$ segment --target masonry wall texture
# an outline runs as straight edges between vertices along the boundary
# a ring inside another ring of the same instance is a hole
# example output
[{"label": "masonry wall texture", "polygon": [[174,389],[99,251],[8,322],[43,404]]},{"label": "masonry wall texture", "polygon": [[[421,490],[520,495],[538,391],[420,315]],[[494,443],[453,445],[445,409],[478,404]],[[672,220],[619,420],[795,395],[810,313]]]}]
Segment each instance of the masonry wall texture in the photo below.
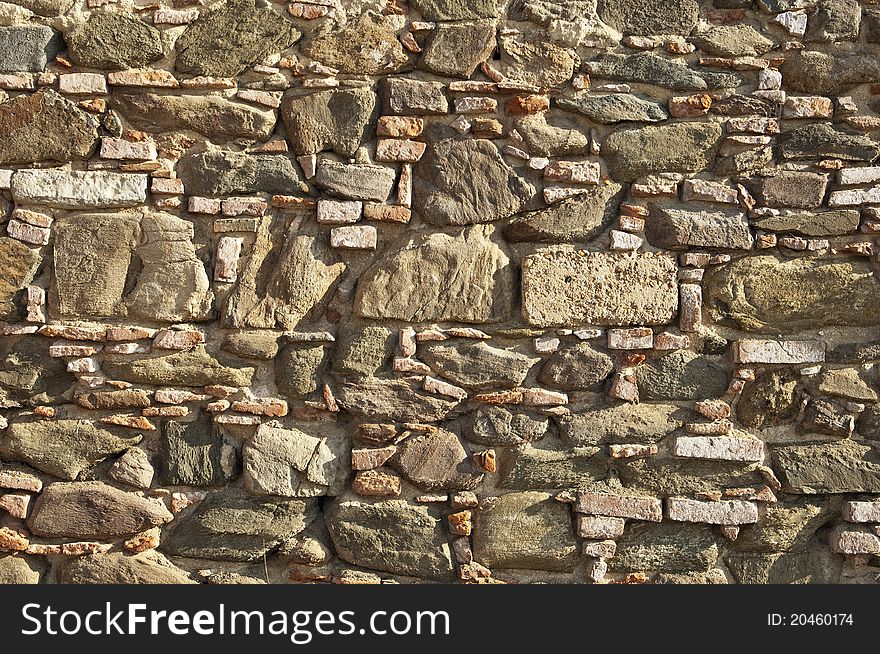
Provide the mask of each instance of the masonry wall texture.
[{"label": "masonry wall texture", "polygon": [[301,0],[288,4],[246,0],[10,0],[0,10],[0,583],[294,583],[529,582],[598,583],[872,583],[880,580],[880,278],[880,4],[872,0]]}]

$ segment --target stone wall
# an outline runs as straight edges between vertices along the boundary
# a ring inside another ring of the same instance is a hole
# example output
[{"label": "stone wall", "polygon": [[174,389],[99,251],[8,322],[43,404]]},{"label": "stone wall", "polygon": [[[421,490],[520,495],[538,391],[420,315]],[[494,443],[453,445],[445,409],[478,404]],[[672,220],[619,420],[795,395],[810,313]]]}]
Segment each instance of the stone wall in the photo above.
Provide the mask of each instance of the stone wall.
[{"label": "stone wall", "polygon": [[873,0],[310,0],[274,5],[245,0],[16,0],[0,3],[0,510],[0,581],[57,582],[611,582],[710,583],[871,582],[880,574],[880,408],[877,404],[880,305],[875,236],[880,232],[880,115],[880,6]]}]

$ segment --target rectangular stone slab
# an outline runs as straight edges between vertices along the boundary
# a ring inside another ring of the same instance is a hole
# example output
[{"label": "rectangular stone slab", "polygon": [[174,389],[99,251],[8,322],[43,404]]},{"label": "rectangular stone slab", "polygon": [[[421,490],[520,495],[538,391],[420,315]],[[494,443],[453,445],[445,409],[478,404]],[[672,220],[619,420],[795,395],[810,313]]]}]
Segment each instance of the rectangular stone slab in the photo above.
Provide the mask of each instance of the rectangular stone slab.
[{"label": "rectangular stone slab", "polygon": [[615,326],[634,325],[656,325],[669,323],[675,318],[679,304],[676,263],[674,257],[659,253],[619,253],[549,250],[528,257],[524,260],[522,273],[523,317],[530,324],[542,326],[591,324]]},{"label": "rectangular stone slab", "polygon": [[132,207],[146,202],[148,176],[141,174],[126,174],[102,171],[68,171],[56,169],[33,170],[18,170],[12,177],[12,194],[17,203],[45,205],[66,209],[89,208],[115,208]]}]

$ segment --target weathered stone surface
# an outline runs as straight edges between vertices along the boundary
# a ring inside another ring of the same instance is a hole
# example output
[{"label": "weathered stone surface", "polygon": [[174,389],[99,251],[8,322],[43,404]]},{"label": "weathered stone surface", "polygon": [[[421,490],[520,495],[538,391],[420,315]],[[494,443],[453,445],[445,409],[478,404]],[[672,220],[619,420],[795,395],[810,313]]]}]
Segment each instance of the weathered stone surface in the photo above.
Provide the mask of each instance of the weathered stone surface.
[{"label": "weathered stone surface", "polygon": [[736,406],[738,420],[746,427],[759,428],[781,424],[792,421],[800,409],[799,376],[793,373],[767,371],[757,376],[755,382],[747,384]]},{"label": "weathered stone surface", "polygon": [[512,388],[523,384],[530,369],[539,360],[516,352],[491,346],[481,341],[471,341],[466,339],[456,343],[447,341],[433,344],[428,344],[419,350],[419,358],[437,371],[437,374],[457,385],[475,389],[504,388]]},{"label": "weathered stone surface", "polygon": [[863,492],[874,493],[880,492],[880,462],[874,449],[870,446],[857,443],[850,439],[836,442],[795,445],[779,445],[771,447],[772,453],[786,491],[794,493],[811,495],[829,493]]},{"label": "weathered stone surface", "polygon": [[676,521],[723,525],[754,524],[758,519],[757,503],[739,500],[717,501],[707,501],[693,500],[686,498],[668,498],[667,503],[667,515],[669,519]]},{"label": "weathered stone surface", "polygon": [[578,558],[570,511],[566,505],[554,501],[549,494],[537,492],[507,493],[492,500],[488,507],[477,511],[474,532],[474,557],[476,561],[490,568],[518,568],[568,572],[573,571]]},{"label": "weathered stone surface", "polygon": [[304,235],[273,234],[264,222],[253,249],[239,277],[239,284],[226,302],[223,318],[225,325],[236,327],[296,329],[300,322],[316,313],[329,300],[347,266],[337,260],[331,249],[317,238]]},{"label": "weathered stone surface", "polygon": [[596,447],[583,447],[565,448],[552,443],[541,442],[540,446],[524,445],[514,450],[508,451],[502,461],[501,477],[497,485],[501,488],[519,490],[546,489],[589,488],[597,483],[604,481],[608,474],[609,462],[603,451]]},{"label": "weathered stone surface", "polygon": [[248,492],[254,495],[265,495],[287,497],[313,497],[321,495],[337,495],[342,493],[349,475],[350,449],[349,439],[343,431],[330,425],[314,424],[298,428],[275,428],[262,425],[257,432],[245,445],[242,452],[244,464],[244,483]]},{"label": "weathered stone surface", "polygon": [[160,549],[170,555],[241,562],[262,561],[264,556],[276,550],[284,541],[292,539],[310,527],[318,519],[318,510],[314,499],[305,500],[251,497],[231,489],[212,493],[189,513],[178,518],[171,529],[165,531]]},{"label": "weathered stone surface", "polygon": [[861,6],[858,0],[822,0],[810,13],[807,31],[805,35],[805,42],[817,42],[834,43],[842,41],[858,39],[861,16]]},{"label": "weathered stone surface", "polygon": [[372,376],[387,366],[388,362],[392,356],[394,344],[396,340],[394,331],[384,326],[376,325],[368,325],[361,327],[352,327],[344,331],[338,341],[333,368],[340,373],[362,376]]},{"label": "weathered stone surface", "polygon": [[466,439],[474,443],[485,445],[498,445],[513,446],[543,438],[549,428],[549,421],[546,417],[536,416],[521,412],[515,412],[503,407],[484,405],[469,415],[463,433]]},{"label": "weathered stone surface", "polygon": [[804,50],[788,54],[785,62],[780,68],[789,89],[794,91],[835,95],[854,85],[880,81],[880,64],[874,56],[866,53],[837,53],[833,55],[811,50]]},{"label": "weathered stone surface", "polygon": [[759,488],[766,483],[762,476],[756,472],[754,464],[723,461],[709,461],[661,457],[625,459],[619,467],[620,479],[628,489],[660,496],[682,495],[689,496],[699,493],[717,492],[726,488],[741,486],[747,486]]},{"label": "weathered stone surface", "polygon": [[298,155],[314,154],[329,148],[341,156],[352,157],[363,140],[377,104],[376,92],[369,86],[345,89],[321,91],[305,95],[292,97],[282,106],[282,115],[287,133],[291,141],[294,152]]},{"label": "weathered stone surface", "polygon": [[386,111],[393,114],[410,115],[417,115],[446,114],[448,110],[448,101],[444,93],[444,84],[440,82],[416,80],[403,77],[388,77],[383,80],[384,99]]},{"label": "weathered stone surface", "polygon": [[751,221],[753,226],[763,230],[781,232],[790,232],[807,236],[817,237],[839,235],[853,233],[858,229],[860,222],[860,213],[855,210],[845,210],[840,210],[808,212],[784,212],[776,216],[770,216]]},{"label": "weathered stone surface", "polygon": [[195,583],[186,571],[180,569],[163,556],[154,550],[149,550],[140,554],[130,555],[120,552],[115,552],[70,558],[59,572],[59,582],[66,584],[191,584]]},{"label": "weathered stone surface", "polygon": [[273,360],[279,353],[279,336],[276,332],[262,331],[245,331],[230,334],[223,343],[222,349],[241,357],[259,360]]},{"label": "weathered stone surface", "polygon": [[166,354],[130,357],[112,356],[105,357],[102,368],[107,375],[116,379],[133,383],[157,385],[174,385],[195,387],[217,384],[233,386],[249,386],[255,370],[251,367],[236,367],[235,362],[220,355],[216,358],[209,354],[203,346],[198,346],[189,351]]},{"label": "weathered stone surface", "polygon": [[698,34],[694,40],[695,45],[711,55],[722,57],[732,57],[759,56],[774,48],[774,43],[749,25],[720,25]]},{"label": "weathered stone surface", "polygon": [[41,258],[38,253],[19,241],[10,238],[0,237],[0,319],[7,320],[16,320],[21,312],[20,303],[16,301],[20,290],[30,282],[39,265]]},{"label": "weathered stone surface", "polygon": [[17,171],[12,177],[12,193],[15,200],[23,204],[45,205],[64,209],[91,208],[112,208],[133,207],[145,202],[147,190],[147,175],[130,174],[102,171],[68,171],[60,169],[27,169]]},{"label": "weathered stone surface", "polygon": [[380,75],[394,72],[407,63],[408,58],[400,42],[396,37],[393,23],[387,18],[367,13],[341,27],[329,25],[327,29],[317,31],[303,48],[303,52],[312,58],[346,73],[364,75]]},{"label": "weathered stone surface", "polygon": [[261,140],[269,136],[275,126],[275,116],[273,111],[259,109],[214,95],[206,96],[188,94],[174,95],[161,95],[147,92],[143,93],[115,93],[110,104],[138,128],[152,131],[183,130],[196,132],[219,144],[237,139]]},{"label": "weathered stone surface", "polygon": [[176,169],[185,186],[187,193],[203,196],[221,196],[258,191],[289,195],[304,192],[306,189],[299,171],[291,158],[281,155],[254,155],[215,148],[210,148],[203,152],[186,156],[179,161]]},{"label": "weathered stone surface", "polygon": [[726,390],[731,372],[729,365],[720,357],[699,355],[688,351],[678,351],[653,360],[635,369],[641,399],[650,400],[699,400],[722,396]]},{"label": "weathered stone surface", "polygon": [[443,429],[436,429],[423,434],[417,432],[399,445],[397,453],[388,464],[420,489],[431,491],[440,490],[452,491],[473,489],[482,478],[458,437],[453,433]]},{"label": "weathered stone surface", "polygon": [[[409,322],[452,321],[471,323],[501,322],[510,315],[512,308],[513,271],[507,254],[490,239],[492,228],[475,226],[463,230],[412,235],[397,251],[390,252],[384,261],[378,262],[366,271],[359,281],[355,298],[355,313],[364,318],[401,320]],[[405,287],[406,293],[399,292]]]},{"label": "weathered stone surface", "polygon": [[31,532],[38,536],[49,537],[68,537],[84,539],[105,539],[139,532],[172,521],[172,515],[160,501],[152,500],[119,490],[102,482],[90,481],[77,483],[61,482],[48,485],[37,500],[28,523]]},{"label": "weathered stone surface", "polygon": [[3,339],[0,343],[0,407],[14,407],[52,403],[75,383],[76,378],[66,371],[66,364],[60,359],[48,357],[48,345],[45,340],[37,337],[17,339]]},{"label": "weathered stone surface", "polygon": [[516,121],[515,125],[517,130],[522,136],[531,153],[535,155],[547,157],[554,156],[567,156],[588,154],[590,150],[590,137],[570,121],[553,121],[560,124],[549,124],[544,114],[538,114],[533,116],[528,116]]},{"label": "weathered stone surface", "polygon": [[542,367],[538,377],[539,381],[552,387],[568,390],[593,390],[611,373],[614,367],[613,360],[606,354],[597,351],[587,343],[579,343],[574,345],[561,349],[548,358]]},{"label": "weathered stone surface", "polygon": [[49,89],[30,95],[22,95],[0,106],[0,136],[5,144],[0,152],[0,164],[37,162],[44,161],[67,161],[87,158],[91,153],[98,136],[95,122],[71,102]]},{"label": "weathered stone surface", "polygon": [[779,155],[786,160],[837,158],[850,161],[874,161],[880,154],[880,146],[870,137],[836,128],[828,123],[812,123],[783,132],[778,138]]},{"label": "weathered stone surface", "polygon": [[[739,259],[719,267],[707,276],[705,287],[706,304],[713,319],[731,321],[742,330],[773,333],[833,325],[877,325],[880,286],[872,267],[860,259],[817,260],[806,258],[786,260],[772,254]],[[817,306],[823,306],[823,312],[814,311]]]},{"label": "weathered stone surface", "polygon": [[43,575],[43,566],[39,564],[36,558],[23,555],[4,554],[0,556],[0,584],[35,584],[39,583]]},{"label": "weathered stone surface", "polygon": [[[441,581],[451,581],[453,570],[451,551],[438,507],[429,505],[412,505],[400,500],[381,501],[370,503],[340,498],[330,505],[326,514],[327,526],[338,556],[348,563],[371,569]],[[393,531],[387,528],[388,524],[398,525]]]},{"label": "weathered stone surface", "polygon": [[643,176],[661,172],[700,172],[712,166],[721,138],[721,128],[715,123],[678,123],[672,125],[619,130],[613,133],[604,141],[603,152],[608,156],[612,175],[617,179],[630,181]]},{"label": "weathered stone surface", "polygon": [[640,53],[632,55],[608,54],[588,63],[588,70],[597,77],[620,81],[658,86],[676,91],[699,91],[720,88],[736,88],[743,80],[737,75],[729,73],[703,72],[699,73],[687,66],[684,62],[667,59],[650,53]]},{"label": "weathered stone surface", "polygon": [[607,443],[657,443],[684,424],[678,417],[679,408],[669,404],[656,404],[642,403],[634,405],[624,404],[577,413],[559,418],[560,435],[567,444],[575,446],[596,445]]},{"label": "weathered stone surface", "polygon": [[41,471],[62,479],[72,480],[90,469],[97,462],[111,455],[120,453],[141,441],[141,435],[135,431],[125,432],[99,427],[90,422],[77,420],[59,419],[55,420],[19,421],[11,423],[8,429],[0,434],[0,456],[7,461],[16,461],[26,463]]},{"label": "weathered stone surface", "polygon": [[414,200],[424,220],[435,225],[464,225],[489,222],[507,217],[522,210],[527,202],[536,192],[534,187],[504,162],[496,146],[490,140],[450,138],[436,142],[428,151],[416,168],[414,188]]},{"label": "weathered stone surface", "polygon": [[610,183],[554,204],[547,208],[531,212],[515,218],[504,228],[504,235],[507,240],[515,242],[569,243],[584,243],[592,240],[601,234],[612,222],[617,215],[618,209],[623,196],[623,188],[620,184]]},{"label": "weathered stone surface", "polygon": [[602,124],[608,124],[631,121],[644,122],[658,122],[668,118],[668,114],[658,103],[643,99],[635,95],[623,93],[618,93],[597,95],[586,92],[581,92],[569,98],[561,98],[555,103],[561,108],[582,114],[594,122]]},{"label": "weathered stone surface", "polygon": [[820,206],[823,202],[828,183],[828,176],[805,172],[790,172],[786,171],[762,179],[755,187],[758,199],[765,206],[780,208],[815,208]]},{"label": "weathered stone surface", "polygon": [[[120,214],[85,214],[72,216],[57,224],[54,257],[55,273],[49,299],[61,316],[132,316],[161,321],[203,320],[208,317],[212,309],[213,295],[204,265],[197,259],[192,241],[194,232],[192,223],[165,213],[149,214],[124,213]],[[141,268],[134,283],[127,280],[132,264]],[[89,254],[84,261],[83,249]]]},{"label": "weathered stone surface", "polygon": [[499,41],[500,56],[499,67],[503,75],[509,80],[545,88],[556,87],[564,84],[571,79],[577,63],[575,52],[547,39],[545,30],[526,30],[513,34],[501,34]]},{"label": "weathered stone surface", "polygon": [[350,199],[383,202],[387,200],[396,180],[396,172],[392,167],[366,164],[345,164],[332,161],[328,159],[322,159],[317,170],[313,183],[330,195]]},{"label": "weathered stone surface", "polygon": [[661,248],[674,249],[685,249],[691,247],[751,250],[753,240],[745,214],[738,211],[695,211],[682,208],[663,207],[654,205],[651,209],[651,213],[646,225],[646,235],[651,244]]},{"label": "weathered stone surface", "polygon": [[112,465],[107,474],[115,481],[141,489],[148,489],[152,484],[155,474],[154,468],[147,453],[139,448],[130,448]]},{"label": "weathered stone surface", "polygon": [[818,389],[821,393],[832,395],[862,402],[875,403],[878,399],[877,392],[862,379],[857,370],[849,368],[847,369],[833,369],[825,370],[820,377]]},{"label": "weathered stone surface", "polygon": [[441,420],[458,404],[441,396],[421,393],[404,380],[366,379],[358,383],[343,384],[338,390],[338,400],[340,405],[356,414],[375,420],[390,420],[404,422],[432,422]]},{"label": "weathered stone surface", "polygon": [[617,542],[617,552],[609,562],[610,569],[616,572],[664,572],[669,573],[706,572],[713,566],[720,554],[717,539],[709,526],[646,523],[628,525],[624,534]]},{"label": "weathered stone surface", "polygon": [[57,32],[47,26],[24,25],[18,26],[0,27],[0,72],[42,72],[46,67],[48,62],[54,59],[63,42]]},{"label": "weathered stone surface", "polygon": [[831,519],[834,513],[828,501],[822,498],[802,497],[803,498],[784,499],[777,503],[769,504],[765,506],[761,520],[756,524],[742,528],[738,537],[733,546],[738,552],[759,552],[763,553],[793,551],[802,551],[809,547],[812,538],[816,531]]},{"label": "weathered stone surface", "polygon": [[275,379],[279,389],[282,393],[291,398],[302,398],[316,391],[318,387],[318,381],[326,364],[326,352],[323,344],[292,344],[282,349],[275,361]]},{"label": "weathered stone surface", "polygon": [[174,485],[205,486],[222,485],[235,477],[238,471],[238,460],[235,441],[227,438],[215,427],[206,415],[192,422],[184,423],[169,421],[164,424],[161,446],[161,458],[164,463],[162,473],[164,483]]},{"label": "weathered stone surface", "polygon": [[204,14],[187,28],[177,40],[175,66],[179,71],[196,75],[211,75],[221,77],[235,76],[273,53],[282,51],[297,41],[301,35],[290,22],[266,6],[257,6],[256,0],[228,0],[227,2]]},{"label": "weathered stone surface", "polygon": [[499,16],[498,0],[470,0],[466,2],[459,0],[413,0],[411,6],[419,12],[425,20],[431,21],[436,20],[446,21],[451,20],[468,20],[484,18],[494,18]]},{"label": "weathered stone surface", "polygon": [[496,45],[494,22],[483,22],[467,24],[440,24],[420,60],[420,66],[436,74],[454,77],[468,78],[480,63],[489,57]]},{"label": "weathered stone surface", "polygon": [[678,293],[676,281],[677,266],[671,257],[649,253],[624,254],[557,251],[550,251],[527,257],[523,263],[523,316],[528,323],[542,326],[587,324],[620,326],[634,324],[662,324],[671,321],[678,307]]},{"label": "weathered stone surface", "polygon": [[699,4],[694,0],[685,0],[671,4],[657,0],[604,0],[599,15],[604,22],[623,33],[644,36],[662,34],[688,35],[697,24],[700,11]]},{"label": "weathered stone surface", "polygon": [[140,68],[163,57],[161,33],[155,28],[136,17],[122,12],[92,13],[87,20],[74,23],[72,27],[65,32],[65,39],[71,59],[77,64],[85,67],[109,70],[117,70],[129,68]]},{"label": "weathered stone surface", "polygon": [[832,554],[826,545],[818,546],[814,544],[813,549],[803,552],[776,554],[733,554],[727,557],[727,565],[735,579],[741,584],[822,584],[839,583],[842,565],[842,557]]}]

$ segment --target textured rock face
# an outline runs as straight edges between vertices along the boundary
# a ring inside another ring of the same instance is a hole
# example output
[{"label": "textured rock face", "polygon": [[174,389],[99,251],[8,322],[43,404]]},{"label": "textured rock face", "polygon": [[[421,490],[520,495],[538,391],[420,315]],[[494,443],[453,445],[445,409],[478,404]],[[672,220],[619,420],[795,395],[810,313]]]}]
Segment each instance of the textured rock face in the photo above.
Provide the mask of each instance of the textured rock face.
[{"label": "textured rock face", "polygon": [[67,161],[87,158],[91,153],[97,139],[96,124],[72,103],[50,89],[28,96],[20,96],[0,108],[0,137],[5,143],[0,155],[0,164],[45,161]]},{"label": "textured rock face", "polygon": [[[327,513],[327,527],[339,556],[348,563],[369,568],[440,581],[447,581],[452,577],[453,568],[451,552],[438,510],[430,505],[411,505],[399,500],[382,501],[371,504],[354,500],[340,499],[333,503]],[[388,530],[387,524],[398,524],[400,529]]]},{"label": "textured rock face", "polygon": [[142,67],[163,57],[161,32],[139,19],[124,13],[108,13],[93,13],[87,20],[75,24],[64,34],[70,56],[76,64],[92,68],[111,70]]},{"label": "textured rock face", "polygon": [[13,0],[0,4],[0,551],[0,582],[47,583],[758,583],[876,583],[880,578],[880,424],[878,238],[880,231],[880,4],[850,0],[262,0],[139,2]]},{"label": "textured rock face", "polygon": [[[722,267],[709,278],[707,285],[707,303],[711,312],[720,320],[729,320],[745,331],[773,332],[843,324],[866,325],[876,324],[876,310],[880,295],[880,288],[873,268],[860,260],[823,261],[804,258],[785,260],[768,255],[742,259]],[[816,306],[826,307],[829,311],[818,313],[813,311]]]},{"label": "textured rock face", "polygon": [[267,7],[257,7],[255,0],[231,0],[206,13],[188,27],[176,42],[176,67],[179,71],[196,75],[210,75],[222,77],[236,76],[247,68],[259,62],[268,55],[290,46],[299,39],[300,33],[292,24]]}]

